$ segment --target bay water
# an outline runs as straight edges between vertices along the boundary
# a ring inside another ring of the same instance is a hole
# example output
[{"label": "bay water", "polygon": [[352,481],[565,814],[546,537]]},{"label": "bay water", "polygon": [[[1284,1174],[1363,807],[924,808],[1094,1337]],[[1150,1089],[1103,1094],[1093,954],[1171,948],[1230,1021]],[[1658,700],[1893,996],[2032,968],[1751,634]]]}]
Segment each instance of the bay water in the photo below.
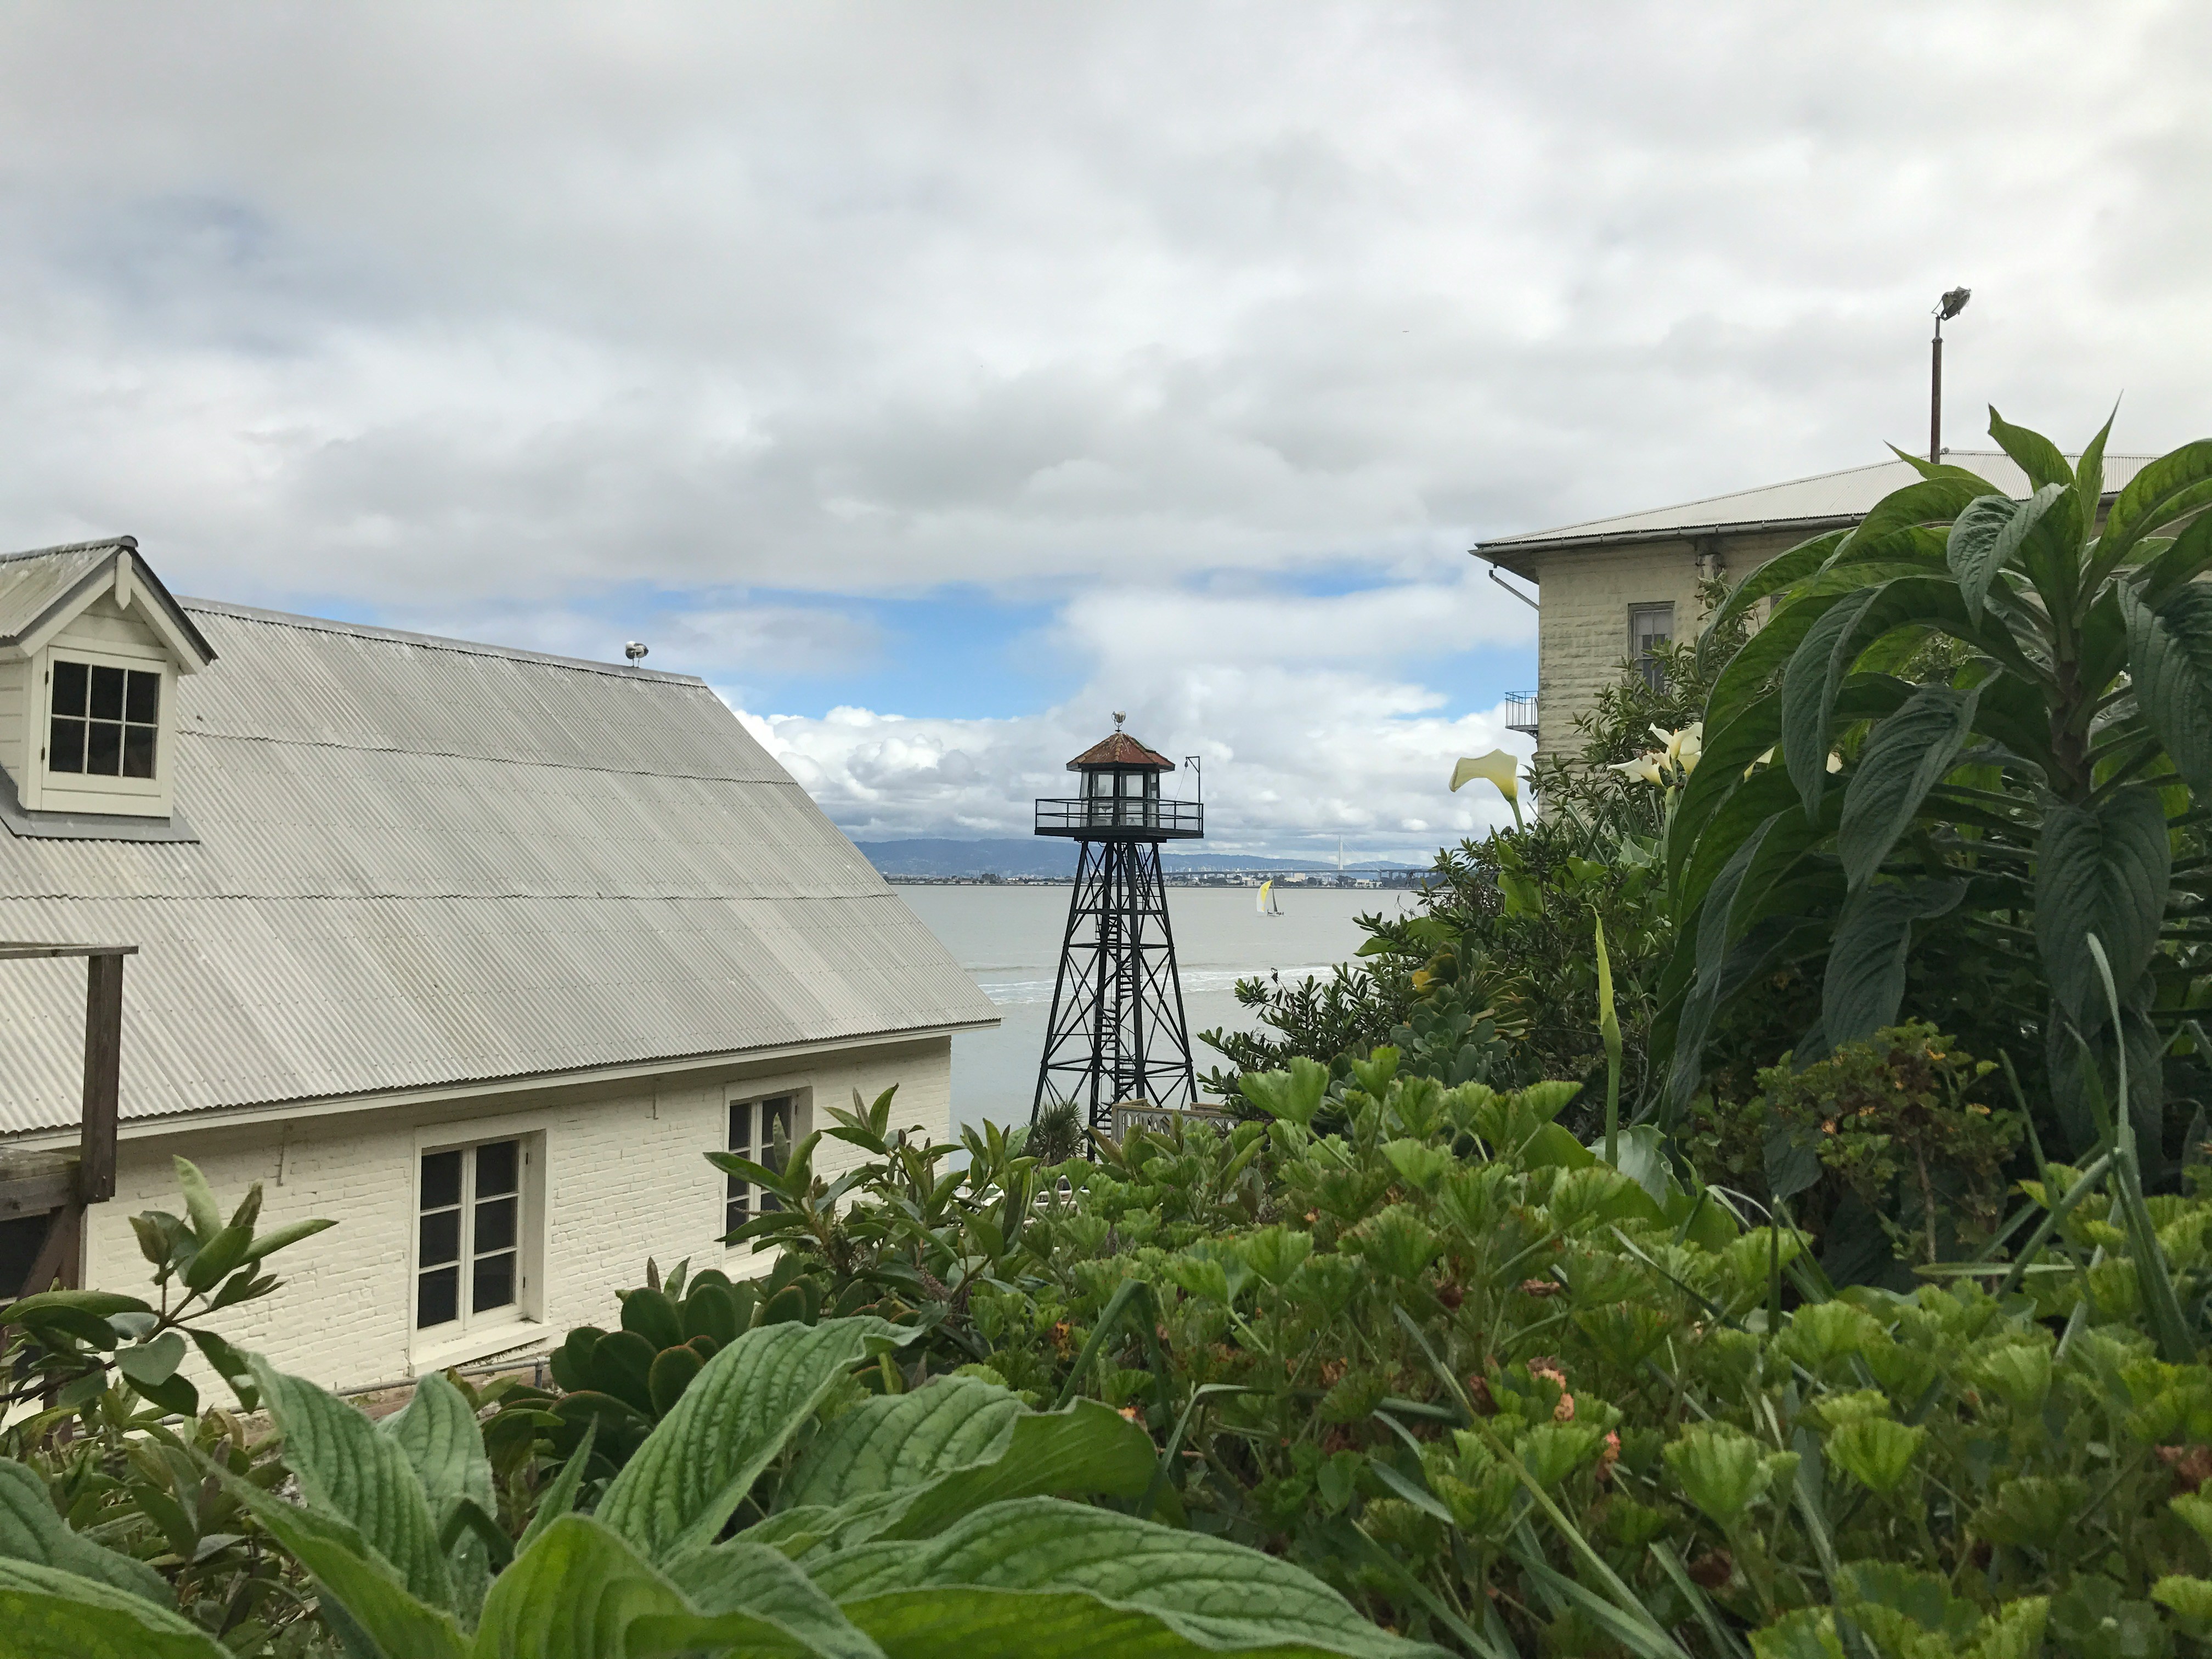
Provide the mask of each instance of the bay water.
[{"label": "bay water", "polygon": [[[971,975],[995,1006],[1002,1024],[996,1030],[955,1036],[952,1054],[953,1123],[1027,1121],[1030,1111],[1071,893],[1066,885],[899,885],[895,889]],[[1234,1000],[1233,986],[1240,979],[1276,973],[1288,981],[1309,975],[1326,979],[1333,964],[1348,960],[1365,939],[1353,919],[1361,914],[1395,914],[1411,900],[1401,890],[1277,885],[1279,916],[1259,914],[1256,889],[1170,886],[1168,900],[1196,1068],[1201,1078],[1224,1058],[1198,1040],[1202,1030],[1254,1030],[1259,1022]]]}]

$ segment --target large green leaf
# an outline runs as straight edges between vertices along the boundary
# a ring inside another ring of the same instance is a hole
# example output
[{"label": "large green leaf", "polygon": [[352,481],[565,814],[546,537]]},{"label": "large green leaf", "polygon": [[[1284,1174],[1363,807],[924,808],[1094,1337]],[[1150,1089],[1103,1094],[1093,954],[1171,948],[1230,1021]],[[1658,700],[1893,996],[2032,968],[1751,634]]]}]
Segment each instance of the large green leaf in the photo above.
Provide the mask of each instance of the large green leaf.
[{"label": "large green leaf", "polygon": [[2212,793],[2212,592],[2192,582],[2173,592],[2154,608],[2145,602],[2131,585],[2119,585],[2119,603],[2127,624],[2129,670],[2139,709],[2164,744],[2178,772],[2199,793]]},{"label": "large green leaf", "polygon": [[172,1601],[172,1591],[160,1574],[141,1562],[100,1546],[72,1529],[56,1510],[44,1481],[26,1464],[10,1459],[0,1461],[0,1558],[45,1566],[101,1582],[117,1589],[164,1604]]},{"label": "large green leaf", "polygon": [[1703,1047],[1714,1012],[1729,989],[1731,956],[1739,940],[1771,912],[1771,901],[1780,878],[1817,838],[1818,831],[1799,807],[1791,806],[1765,821],[1747,836],[1713,881],[1698,910],[1694,933],[1685,933],[1684,947],[1694,938],[1695,967],[1673,1036],[1674,1044],[1665,1098],[1672,1109],[1686,1104],[1700,1083]]},{"label": "large green leaf", "polygon": [[473,1651],[474,1659],[585,1659],[684,1650],[672,1643],[634,1641],[636,1626],[648,1618],[667,1621],[670,1635],[690,1634],[697,1620],[692,1608],[676,1588],[605,1527],[586,1517],[569,1516],[556,1522],[497,1579],[485,1603]]},{"label": "large green leaf", "polygon": [[1719,631],[1757,602],[1820,570],[1850,532],[1838,529],[1806,541],[1768,560],[1735,586],[1710,618],[1698,641],[1699,664],[1702,668],[1712,641]]},{"label": "large green leaf", "polygon": [[1985,610],[1988,592],[1997,574],[2017,555],[2021,542],[2049,504],[2041,495],[2022,503],[2000,496],[1984,496],[1969,504],[1952,526],[1947,544],[1947,562],[1969,612],[1978,617]]},{"label": "large green leaf", "polygon": [[2085,940],[2095,933],[2106,953],[2114,979],[2124,994],[2142,974],[2153,955],[2171,881],[2171,845],[2159,792],[2154,785],[2135,783],[2096,803],[2055,805],[2045,815],[2037,858],[2034,929],[2046,976],[2057,1001],[2084,1030],[2094,1030],[2109,1018],[2099,973]]},{"label": "large green leaf", "polygon": [[[2078,516],[2081,524],[2094,531],[2101,503],[2104,475],[2103,459],[2117,410],[2118,406],[2082,451],[2073,471]],[[2102,564],[2100,571],[2112,567]]]},{"label": "large green leaf", "polygon": [[1321,1582],[1289,1563],[1224,1540],[1045,1498],[993,1505],[930,1541],[870,1544],[831,1558],[814,1576],[854,1622],[898,1659],[1101,1659],[1224,1654],[1401,1659],[1436,1651],[1386,1634]]},{"label": "large green leaf", "polygon": [[1841,914],[1822,981],[1821,1030],[1831,1048],[1862,1040],[1897,1021],[1905,988],[1907,960],[1913,923],[1942,915],[1957,906],[1967,890],[1964,880],[1870,883],[1852,892]]},{"label": "large green leaf", "polygon": [[2186,510],[2181,497],[2197,500],[2201,487],[2212,483],[2212,440],[2197,440],[2145,465],[2119,493],[2107,518],[2100,545],[2100,560],[2116,566],[2136,541],[2164,526],[2179,510]]},{"label": "large green leaf", "polygon": [[391,1659],[459,1659],[465,1648],[453,1614],[413,1596],[389,1562],[379,1556],[355,1528],[339,1516],[295,1505],[265,1492],[204,1458],[201,1466],[260,1523],[264,1529],[313,1575],[325,1601],[337,1605]]},{"label": "large green leaf", "polygon": [[[668,1565],[667,1573],[697,1611],[721,1629],[730,1615],[741,1614],[836,1659],[884,1659],[881,1648],[848,1620],[827,1594],[781,1549],[738,1539],[678,1556]],[[747,1644],[744,1652],[760,1650]]]},{"label": "large green leaf", "polygon": [[1848,884],[1859,887],[1878,869],[1933,788],[1952,768],[1971,730],[1978,693],[1926,685],[1873,729],[1847,786],[1836,842]]},{"label": "large green leaf", "polygon": [[2195,517],[2172,540],[2145,562],[2140,578],[2139,595],[2155,607],[2174,591],[2212,569],[2212,513]]},{"label": "large green leaf", "polygon": [[785,1486],[783,1502],[795,1505],[858,1506],[857,1525],[838,1529],[848,1542],[862,1536],[926,1537],[989,1503],[1036,1495],[1137,1497],[1147,1488],[1156,1468],[1158,1451],[1146,1431],[1102,1402],[1080,1398],[1058,1412],[1031,1412],[1012,1393],[975,1378],[944,1378],[913,1393],[866,1401],[840,1416],[808,1453]]},{"label": "large green leaf", "polygon": [[310,1507],[347,1523],[394,1570],[414,1596],[437,1607],[450,1607],[453,1598],[451,1579],[422,1486],[400,1446],[349,1403],[303,1379],[281,1373],[258,1355],[250,1361],[263,1401],[285,1438],[286,1458]]},{"label": "large green leaf", "polygon": [[[441,1372],[420,1378],[409,1404],[377,1425],[402,1450],[424,1490],[434,1523],[441,1529],[454,1504],[471,1499],[489,1515],[498,1512],[493,1475],[477,1418],[459,1389]],[[450,1563],[459,1609],[471,1620],[490,1583],[491,1565],[483,1539],[465,1532],[454,1547]]]},{"label": "large green leaf", "polygon": [[794,1432],[809,1419],[848,1370],[875,1348],[902,1346],[917,1334],[873,1317],[852,1317],[808,1326],[793,1322],[754,1328],[713,1358],[613,1482],[597,1512],[601,1520],[654,1561],[713,1540],[762,1472]]},{"label": "large green leaf", "polygon": [[1950,522],[1974,499],[1992,493],[1995,486],[1973,475],[1960,471],[1934,477],[1925,477],[1890,494],[1874,507],[1850,535],[1851,545],[1872,543],[1905,527]]},{"label": "large green leaf", "polygon": [[1821,615],[1791,656],[1784,679],[1782,706],[1782,746],[1785,763],[1808,812],[1817,812],[1826,776],[1830,726],[1838,690],[1862,649],[1856,633],[1858,622],[1878,596],[1879,590],[1869,589],[1849,597]]},{"label": "large green leaf", "polygon": [[1990,434],[2027,477],[2031,489],[2039,492],[2051,485],[2072,486],[2075,474],[2056,444],[2042,434],[2007,422],[1992,405],[1989,410]]},{"label": "large green leaf", "polygon": [[27,1561],[0,1559],[0,1651],[15,1659],[230,1659],[226,1648],[174,1612],[108,1583]]}]

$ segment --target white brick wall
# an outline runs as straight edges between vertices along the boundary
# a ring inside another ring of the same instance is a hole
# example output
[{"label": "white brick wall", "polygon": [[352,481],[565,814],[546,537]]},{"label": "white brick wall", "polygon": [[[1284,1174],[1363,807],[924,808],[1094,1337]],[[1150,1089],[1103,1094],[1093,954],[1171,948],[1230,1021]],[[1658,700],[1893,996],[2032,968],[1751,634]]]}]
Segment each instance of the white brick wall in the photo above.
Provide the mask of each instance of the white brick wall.
[{"label": "white brick wall", "polygon": [[[319,1216],[340,1224],[274,1259],[285,1284],[273,1297],[210,1322],[237,1346],[263,1352],[282,1368],[334,1387],[362,1387],[532,1342],[556,1342],[572,1325],[617,1323],[616,1290],[641,1282],[648,1255],[665,1270],[684,1257],[738,1274],[766,1270],[769,1259],[722,1246],[724,1178],[701,1155],[723,1146],[729,1098],[811,1090],[814,1128],[828,1125],[828,1106],[849,1107],[854,1088],[867,1100],[896,1082],[895,1125],[922,1124],[939,1139],[950,1135],[950,1039],[938,1038],[846,1048],[673,1079],[538,1090],[492,1100],[463,1100],[125,1139],[119,1149],[117,1198],[88,1212],[85,1282],[100,1288],[141,1295],[149,1282],[127,1217],[147,1208],[181,1212],[170,1158],[180,1152],[202,1168],[227,1211],[255,1180],[264,1183],[263,1228]],[[414,1343],[410,1318],[416,1148],[449,1136],[483,1136],[543,1135],[544,1265],[529,1290],[541,1319],[532,1327],[499,1333],[434,1350]],[[856,1148],[824,1137],[816,1168],[831,1177],[862,1158]],[[193,1355],[193,1374],[210,1399],[208,1373]]]},{"label": "white brick wall", "polygon": [[[1618,679],[1629,651],[1629,608],[1635,605],[1672,602],[1678,643],[1693,641],[1701,625],[1698,566],[1700,545],[1676,540],[1564,550],[1539,556],[1532,562],[1540,598],[1539,629],[1539,753],[1572,752],[1580,746],[1573,721],[1593,708],[1600,694]],[[1786,533],[1725,538],[1720,544],[1721,568],[1733,583],[1803,538]]]}]

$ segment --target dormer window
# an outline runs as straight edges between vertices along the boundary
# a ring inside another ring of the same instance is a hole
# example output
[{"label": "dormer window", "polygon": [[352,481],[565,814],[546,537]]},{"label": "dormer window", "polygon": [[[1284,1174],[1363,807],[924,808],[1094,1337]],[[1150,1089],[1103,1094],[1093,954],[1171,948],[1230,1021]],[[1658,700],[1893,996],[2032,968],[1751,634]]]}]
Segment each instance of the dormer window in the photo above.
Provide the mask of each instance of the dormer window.
[{"label": "dormer window", "polygon": [[156,774],[162,675],[158,672],[56,657],[52,661],[52,692],[47,769],[52,773],[153,780]]}]

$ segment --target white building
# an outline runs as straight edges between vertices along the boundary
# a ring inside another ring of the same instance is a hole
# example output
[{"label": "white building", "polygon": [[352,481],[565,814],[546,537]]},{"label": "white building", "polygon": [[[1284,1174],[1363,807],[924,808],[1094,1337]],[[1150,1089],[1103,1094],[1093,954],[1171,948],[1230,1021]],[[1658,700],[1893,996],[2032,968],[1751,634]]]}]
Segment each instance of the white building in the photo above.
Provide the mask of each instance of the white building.
[{"label": "white building", "polygon": [[[1632,664],[1647,664],[1654,645],[1695,640],[1703,624],[1700,584],[1715,577],[1738,584],[1767,560],[1814,536],[1856,524],[1882,499],[1919,477],[1907,462],[1893,459],[1745,491],[1560,527],[1497,538],[1478,544],[1472,554],[1538,585],[1540,597],[1535,738],[1539,755],[1573,755],[1581,748],[1574,725]],[[1944,461],[1969,469],[2015,497],[2029,493],[2026,475],[2001,452],[1946,450]],[[2102,465],[2106,504],[2153,457],[2107,454]]]},{"label": "white building", "polygon": [[[753,1194],[732,1190],[701,1155],[827,1123],[825,1108],[898,1084],[896,1121],[948,1133],[951,1035],[996,1022],[971,979],[701,680],[171,597],[125,538],[0,558],[0,939],[137,944],[124,980],[118,1195],[87,1212],[82,1283],[137,1291],[148,1275],[126,1218],[144,1207],[178,1208],[171,1154],[198,1163],[226,1204],[264,1182],[264,1226],[321,1215],[342,1224],[277,1258],[285,1288],[222,1326],[233,1339],[325,1383],[362,1386],[539,1346],[578,1322],[612,1323],[616,1288],[638,1281],[647,1256],[749,1270],[757,1259],[718,1240]],[[0,1152],[76,1145],[85,1004],[82,963],[0,961]],[[855,1155],[825,1139],[822,1168]]]}]

